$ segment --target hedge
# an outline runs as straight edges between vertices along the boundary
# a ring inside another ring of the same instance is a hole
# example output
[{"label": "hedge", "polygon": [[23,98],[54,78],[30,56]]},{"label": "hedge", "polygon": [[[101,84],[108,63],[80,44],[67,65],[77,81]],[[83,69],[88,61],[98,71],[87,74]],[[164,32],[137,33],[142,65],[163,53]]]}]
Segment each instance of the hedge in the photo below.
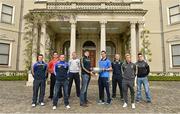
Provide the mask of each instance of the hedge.
[{"label": "hedge", "polygon": [[[149,81],[180,81],[180,76],[150,76],[148,77]],[[0,81],[27,81],[28,80],[28,76],[24,75],[25,76],[0,76]]]},{"label": "hedge", "polygon": [[180,81],[180,76],[150,76],[148,77],[149,81]]},{"label": "hedge", "polygon": [[22,76],[0,76],[0,81],[27,81],[28,80],[28,76],[26,75]]}]

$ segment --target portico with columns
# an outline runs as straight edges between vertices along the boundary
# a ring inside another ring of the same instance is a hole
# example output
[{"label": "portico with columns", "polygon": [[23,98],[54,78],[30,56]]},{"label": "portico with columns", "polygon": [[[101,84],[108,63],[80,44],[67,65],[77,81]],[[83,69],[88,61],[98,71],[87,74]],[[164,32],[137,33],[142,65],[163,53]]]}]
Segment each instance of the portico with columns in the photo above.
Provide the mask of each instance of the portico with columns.
[{"label": "portico with columns", "polygon": [[[67,2],[69,3],[61,2],[56,3],[52,2],[46,2],[46,9],[41,10],[35,9],[30,11],[33,13],[42,12],[47,13],[56,12],[62,14],[67,14],[66,18],[63,19],[55,17],[42,24],[41,25],[40,30],[41,32],[39,42],[38,39],[38,35],[35,35],[33,41],[32,52],[33,50],[32,58],[32,62],[35,62],[36,59],[37,49],[39,45],[39,52],[44,55],[47,55],[51,53],[46,50],[47,49],[46,45],[50,42],[50,47],[52,51],[57,51],[62,54],[65,54],[67,61],[70,57],[72,52],[77,52],[79,58],[82,57],[83,51],[86,49],[90,50],[90,55],[92,62],[92,66],[98,66],[98,61],[100,58],[100,54],[101,50],[106,50],[108,57],[112,60],[115,53],[120,54],[123,60],[125,53],[130,53],[132,56],[132,61],[135,62],[137,58],[136,59],[137,54],[141,47],[141,42],[140,34],[144,27],[144,21],[145,23],[144,16],[147,12],[146,10],[135,7],[135,3],[131,2],[126,3],[118,2],[113,3],[113,2],[102,3],[100,2],[95,2],[91,3],[87,2],[81,3],[83,2]],[[36,34],[38,30],[35,24],[33,31]]]}]

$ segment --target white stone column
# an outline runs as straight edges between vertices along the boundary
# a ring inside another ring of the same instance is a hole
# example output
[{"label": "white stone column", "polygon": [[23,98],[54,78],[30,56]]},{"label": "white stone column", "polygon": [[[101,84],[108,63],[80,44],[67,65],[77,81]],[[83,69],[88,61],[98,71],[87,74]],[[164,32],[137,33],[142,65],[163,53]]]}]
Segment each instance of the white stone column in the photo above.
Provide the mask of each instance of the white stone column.
[{"label": "white stone column", "polygon": [[138,39],[139,43],[138,41],[139,49],[139,51],[141,51],[142,45],[142,40],[141,36],[142,32],[144,29],[144,22],[138,22],[138,30],[139,28],[138,33]]},{"label": "white stone column", "polygon": [[137,58],[137,45],[136,32],[136,25],[135,27],[136,23],[137,22],[130,22],[131,26],[131,43],[130,41],[131,46],[131,50],[132,62],[136,62]]},{"label": "white stone column", "polygon": [[41,24],[41,29],[40,42],[40,54],[43,54],[45,60],[46,54],[46,24],[44,23]]},{"label": "white stone column", "polygon": [[[38,38],[38,28],[36,24],[35,23],[33,30],[33,34],[32,38],[33,36],[32,49],[32,64],[34,64],[37,60],[37,52]],[[28,81],[26,83],[27,86],[32,86],[33,84],[33,79],[34,81],[31,71],[31,69],[28,73]]]},{"label": "white stone column", "polygon": [[70,58],[72,53],[72,52],[76,51],[76,22],[74,21],[69,22],[71,23],[71,29],[70,42]]},{"label": "white stone column", "polygon": [[108,22],[104,21],[102,21],[100,22],[101,26],[101,32],[100,45],[100,51],[105,50],[106,50],[106,23]]}]

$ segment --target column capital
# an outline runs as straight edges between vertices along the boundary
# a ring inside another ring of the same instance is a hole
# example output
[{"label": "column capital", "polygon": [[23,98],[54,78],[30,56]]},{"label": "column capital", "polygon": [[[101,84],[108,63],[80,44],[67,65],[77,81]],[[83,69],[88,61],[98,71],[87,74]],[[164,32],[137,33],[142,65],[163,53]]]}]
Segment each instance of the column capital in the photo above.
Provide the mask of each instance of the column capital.
[{"label": "column capital", "polygon": [[131,28],[135,28],[135,26],[137,22],[135,21],[130,21],[130,24]]},{"label": "column capital", "polygon": [[75,25],[77,22],[78,21],[72,20],[69,21],[70,23]]},{"label": "column capital", "polygon": [[144,28],[144,21],[138,21],[138,24],[139,28]]},{"label": "column capital", "polygon": [[102,24],[106,24],[108,22],[105,20],[101,20],[100,22],[101,26]]},{"label": "column capital", "polygon": [[136,21],[130,21],[131,26],[132,25],[134,25],[138,22]]}]

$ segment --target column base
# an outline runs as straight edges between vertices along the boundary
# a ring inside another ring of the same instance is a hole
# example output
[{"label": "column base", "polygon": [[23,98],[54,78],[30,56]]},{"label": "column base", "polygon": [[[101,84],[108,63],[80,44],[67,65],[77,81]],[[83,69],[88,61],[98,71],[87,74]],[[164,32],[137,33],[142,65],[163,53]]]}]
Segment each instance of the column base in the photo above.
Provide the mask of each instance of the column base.
[{"label": "column base", "polygon": [[28,75],[28,81],[26,82],[26,86],[33,86],[33,81],[34,79],[31,72],[29,70]]}]

